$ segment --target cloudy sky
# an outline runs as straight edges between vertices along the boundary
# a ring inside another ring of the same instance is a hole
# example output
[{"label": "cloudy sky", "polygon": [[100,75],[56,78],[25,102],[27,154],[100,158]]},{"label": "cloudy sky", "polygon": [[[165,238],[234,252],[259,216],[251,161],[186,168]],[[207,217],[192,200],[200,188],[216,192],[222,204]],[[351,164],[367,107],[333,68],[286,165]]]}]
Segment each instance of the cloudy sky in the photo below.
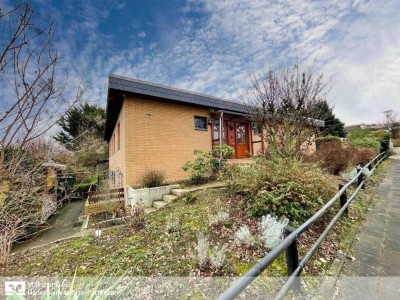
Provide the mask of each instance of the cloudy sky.
[{"label": "cloudy sky", "polygon": [[392,109],[399,111],[400,107],[400,0],[356,0],[352,1],[330,0],[319,1],[303,0],[282,1],[278,0],[153,0],[68,1],[34,0],[33,7],[41,18],[54,17],[58,23],[57,45],[63,56],[63,63],[67,66],[71,82],[80,78],[88,81],[89,87],[85,100],[105,106],[108,73],[113,73],[235,100],[239,98],[235,90],[244,91],[248,85],[250,74],[264,73],[269,67],[276,68],[293,64],[296,54],[304,65],[313,65],[316,71],[323,72],[327,80],[331,81],[330,100],[338,117],[347,124],[380,121],[383,110]]}]

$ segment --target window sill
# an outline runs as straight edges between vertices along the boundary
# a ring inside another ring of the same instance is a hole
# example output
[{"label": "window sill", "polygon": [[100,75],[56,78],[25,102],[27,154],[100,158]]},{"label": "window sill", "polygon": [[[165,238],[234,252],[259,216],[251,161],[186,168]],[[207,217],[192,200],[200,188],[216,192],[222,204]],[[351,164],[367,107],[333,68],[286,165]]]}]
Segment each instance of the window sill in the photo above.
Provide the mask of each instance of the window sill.
[{"label": "window sill", "polygon": [[195,128],[195,130],[200,131],[208,131],[208,129],[200,128]]}]

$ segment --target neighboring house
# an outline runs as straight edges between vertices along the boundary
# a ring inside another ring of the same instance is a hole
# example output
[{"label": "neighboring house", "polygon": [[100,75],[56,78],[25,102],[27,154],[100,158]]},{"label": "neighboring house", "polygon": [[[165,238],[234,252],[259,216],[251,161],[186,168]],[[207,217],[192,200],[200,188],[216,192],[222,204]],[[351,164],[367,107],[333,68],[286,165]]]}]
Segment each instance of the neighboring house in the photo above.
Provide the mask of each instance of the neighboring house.
[{"label": "neighboring house", "polygon": [[[140,178],[146,171],[156,169],[165,172],[166,181],[170,182],[188,179],[191,174],[182,170],[182,165],[186,162],[195,158],[193,153],[195,149],[206,151],[216,145],[225,144],[232,146],[235,151],[233,159],[243,159],[264,152],[265,146],[259,132],[246,117],[249,107],[240,103],[143,81],[114,75],[109,75],[105,139],[109,144],[109,171],[110,179],[114,187],[137,186],[140,182]],[[219,140],[222,132],[223,141]]]}]

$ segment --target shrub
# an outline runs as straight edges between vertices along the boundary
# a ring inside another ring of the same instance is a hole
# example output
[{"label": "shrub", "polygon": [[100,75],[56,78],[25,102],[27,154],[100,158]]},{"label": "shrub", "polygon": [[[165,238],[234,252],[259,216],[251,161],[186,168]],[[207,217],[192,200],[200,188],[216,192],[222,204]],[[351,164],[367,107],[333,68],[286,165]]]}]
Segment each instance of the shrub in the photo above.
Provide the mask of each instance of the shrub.
[{"label": "shrub", "polygon": [[359,148],[357,149],[356,149],[354,161],[355,164],[358,165],[364,166],[365,165],[373,159],[377,154],[375,150],[370,148]]},{"label": "shrub", "polygon": [[197,241],[196,249],[197,253],[197,258],[199,262],[199,266],[201,267],[207,262],[209,247],[209,242],[207,237],[201,232],[198,232],[196,233]]},{"label": "shrub", "polygon": [[214,215],[210,215],[209,218],[209,223],[211,226],[216,225],[218,225],[226,223],[229,219],[229,213],[225,211],[219,211],[218,213]]},{"label": "shrub", "polygon": [[200,183],[204,181],[207,177],[211,177],[215,175],[218,169],[218,162],[219,162],[217,158],[213,156],[212,151],[204,152],[200,150],[195,150],[194,153],[197,157],[193,161],[189,161],[185,163],[182,167],[183,170],[186,171],[190,170],[191,174],[191,181],[194,183]]},{"label": "shrub", "polygon": [[284,228],[289,224],[289,220],[285,218],[281,221],[276,217],[274,217],[268,214],[267,216],[262,216],[258,228],[259,234],[256,238],[252,235],[247,225],[242,226],[235,234],[234,236],[236,243],[241,244],[245,244],[252,245],[257,244],[263,246],[268,249],[273,249],[278,245],[281,240]]},{"label": "shrub", "polygon": [[380,138],[380,152],[386,152],[390,150],[390,146],[391,134],[389,131],[384,130],[380,130],[373,133],[378,137],[376,138]]},{"label": "shrub", "polygon": [[252,234],[251,233],[247,225],[243,225],[235,232],[234,237],[235,242],[240,245],[241,244],[243,244],[254,245],[256,241]]},{"label": "shrub", "polygon": [[285,218],[280,222],[277,218],[270,215],[266,215],[268,216],[263,216],[259,224],[260,239],[262,243],[266,248],[273,249],[278,245],[281,240],[284,228],[289,224],[289,220]]},{"label": "shrub", "polygon": [[189,161],[185,163],[182,168],[185,172],[190,170],[191,174],[191,181],[194,183],[199,183],[203,182],[208,177],[213,177],[217,174],[219,162],[220,150],[221,148],[223,160],[229,158],[234,152],[233,148],[224,144],[222,147],[218,146],[214,147],[213,150],[207,151],[195,150],[194,153],[197,157],[193,161]]},{"label": "shrub", "polygon": [[198,198],[196,193],[192,192],[188,192],[190,193],[185,194],[183,198],[183,200],[185,203],[190,204],[194,203],[197,199]]},{"label": "shrub", "polygon": [[321,144],[329,142],[329,143],[332,142],[341,143],[341,139],[339,137],[335,136],[328,135],[328,136],[319,137],[315,139],[316,146],[317,150]]},{"label": "shrub", "polygon": [[320,145],[320,146],[314,154],[310,156],[309,160],[320,163],[322,167],[330,173],[336,175],[345,170],[349,165],[354,155],[354,151],[351,147],[343,148],[341,143],[333,142],[326,142]]},{"label": "shrub", "polygon": [[376,151],[379,151],[380,149],[380,143],[376,140],[373,138],[368,137],[360,139],[355,139],[350,142],[353,147],[358,148],[367,148],[372,149]]},{"label": "shrub", "polygon": [[129,210],[128,227],[131,232],[135,232],[141,229],[145,228],[146,223],[145,216],[144,204],[142,203],[137,203]]},{"label": "shrub", "polygon": [[362,129],[356,128],[356,129],[349,130],[351,131],[347,134],[347,139],[350,141],[358,139],[362,139],[368,137],[369,137],[370,130],[366,129]]},{"label": "shrub", "polygon": [[392,127],[391,131],[392,133],[392,138],[395,139],[400,139],[400,126],[396,125],[397,126]]},{"label": "shrub", "polygon": [[163,171],[154,169],[155,170],[149,170],[145,171],[145,172],[140,179],[140,182],[142,186],[149,188],[154,187],[161,186],[165,178],[165,175]]},{"label": "shrub", "polygon": [[400,138],[396,139],[394,139],[392,140],[394,148],[395,147],[400,147]]},{"label": "shrub", "polygon": [[219,158],[220,156],[220,151],[222,151],[222,157],[223,159],[227,159],[231,157],[234,153],[235,151],[233,150],[235,149],[230,146],[226,145],[221,145],[223,146],[214,146],[212,151],[214,157]]},{"label": "shrub", "polygon": [[178,232],[180,228],[181,222],[180,218],[173,217],[175,218],[171,218],[167,219],[166,227],[166,231],[169,233]]},{"label": "shrub", "polygon": [[226,246],[225,246],[220,249],[217,248],[215,249],[213,254],[210,258],[210,262],[213,267],[217,270],[223,269],[222,268],[226,258],[225,252],[226,248]]},{"label": "shrub", "polygon": [[253,216],[262,216],[268,214],[280,217],[287,217],[293,223],[303,222],[317,211],[325,201],[329,199],[333,194],[334,188],[328,175],[324,174],[318,165],[306,163],[293,159],[282,158],[270,160],[259,157],[254,163],[243,165],[235,165],[225,167],[222,177],[226,182],[228,191],[233,194],[240,194],[244,197],[243,204],[246,208],[249,214]]},{"label": "shrub", "polygon": [[365,129],[353,129],[348,133],[347,138],[354,147],[359,148],[371,148],[377,151],[383,152],[387,152],[389,149],[390,139],[391,135],[389,131],[385,130],[376,130],[376,131]]}]

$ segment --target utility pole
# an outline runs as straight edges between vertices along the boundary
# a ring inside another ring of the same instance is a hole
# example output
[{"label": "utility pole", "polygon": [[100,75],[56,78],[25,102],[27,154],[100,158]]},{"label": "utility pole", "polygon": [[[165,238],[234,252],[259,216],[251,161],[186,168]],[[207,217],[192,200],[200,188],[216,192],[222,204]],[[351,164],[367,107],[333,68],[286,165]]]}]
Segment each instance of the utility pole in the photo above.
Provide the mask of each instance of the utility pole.
[{"label": "utility pole", "polygon": [[392,115],[393,111],[394,110],[384,110],[386,111],[381,112],[385,114],[386,118],[387,129],[390,131],[391,129],[391,121],[390,119]]}]

